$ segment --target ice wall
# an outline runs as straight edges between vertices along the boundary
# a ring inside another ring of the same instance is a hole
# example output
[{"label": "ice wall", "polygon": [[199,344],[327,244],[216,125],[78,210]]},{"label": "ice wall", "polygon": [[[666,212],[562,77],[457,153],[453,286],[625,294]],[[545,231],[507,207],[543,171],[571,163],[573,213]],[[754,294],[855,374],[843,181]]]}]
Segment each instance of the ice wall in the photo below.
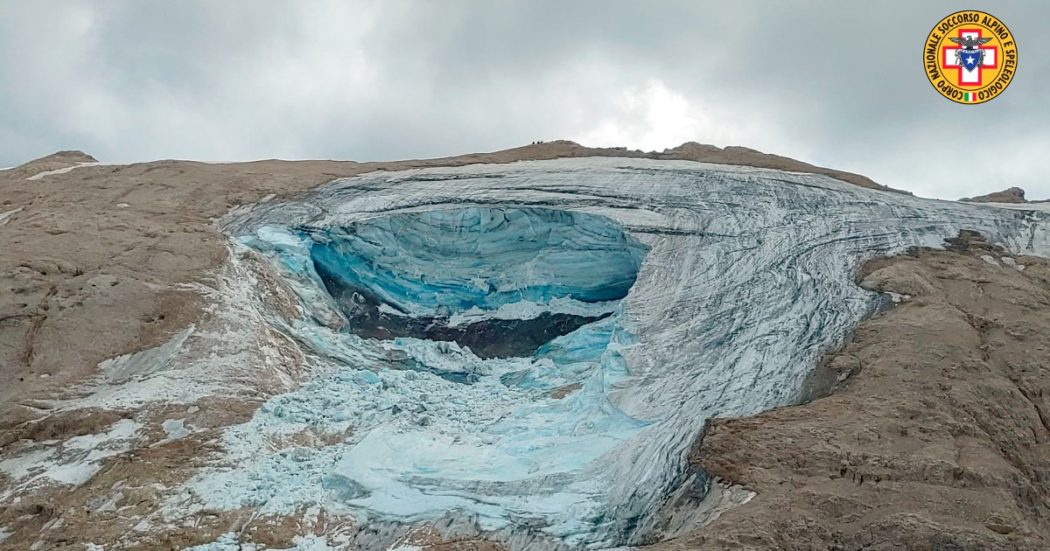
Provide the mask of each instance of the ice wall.
[{"label": "ice wall", "polygon": [[310,254],[315,263],[345,286],[371,291],[383,303],[409,316],[460,313],[471,309],[492,310],[518,302],[548,303],[553,298],[571,298],[584,302],[601,302],[622,299],[635,281],[645,247],[628,237],[614,222],[598,216],[550,209],[470,207],[395,214],[356,222],[347,228],[328,228],[315,232]]},{"label": "ice wall", "polygon": [[[347,320],[346,330],[360,336],[384,339],[403,337],[456,342],[483,358],[531,355],[539,346],[612,312],[636,280],[645,247],[625,234],[614,222],[600,216],[547,209],[476,206],[387,215],[336,228],[301,227],[286,234],[284,241],[299,239],[309,251],[315,273]],[[295,256],[300,248],[286,251],[286,256]],[[281,247],[277,244],[261,244],[261,248]],[[263,234],[247,243],[266,239]]]},{"label": "ice wall", "polygon": [[[298,201],[264,203],[234,212],[221,223],[232,238],[267,255],[297,292],[307,313],[302,320],[271,320],[310,354],[314,374],[299,390],[271,399],[248,424],[230,428],[223,439],[231,467],[208,469],[188,485],[196,499],[210,507],[256,506],[275,513],[315,505],[381,523],[458,518],[520,546],[599,548],[638,542],[657,533],[655,511],[684,475],[684,458],[707,418],[743,415],[790,403],[820,354],[840,341],[871,308],[876,297],[853,284],[853,270],[863,259],[917,245],[936,246],[962,229],[974,229],[1018,251],[1045,251],[1045,224],[1039,215],[867,190],[822,176],[697,163],[617,159],[575,159],[370,174],[335,182]],[[317,268],[372,296],[361,299],[390,316],[440,318],[449,324],[498,319],[536,319],[543,314],[576,312],[596,319],[539,347],[532,355],[483,359],[458,344],[417,338],[367,339],[348,331],[347,309]],[[274,441],[303,441],[302,434],[315,435],[315,445],[273,446]]]}]

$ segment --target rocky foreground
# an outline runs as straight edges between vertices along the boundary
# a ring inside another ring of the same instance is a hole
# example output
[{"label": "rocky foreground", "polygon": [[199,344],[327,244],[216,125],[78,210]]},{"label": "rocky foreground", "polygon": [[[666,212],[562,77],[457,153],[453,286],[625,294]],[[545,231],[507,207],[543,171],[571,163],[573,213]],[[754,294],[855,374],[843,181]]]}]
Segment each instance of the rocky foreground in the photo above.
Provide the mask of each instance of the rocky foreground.
[{"label": "rocky foreground", "polygon": [[983,203],[996,203],[1019,204],[1028,202],[1025,196],[1025,191],[1017,187],[1012,187],[1004,190],[980,196],[960,199],[960,201]]}]

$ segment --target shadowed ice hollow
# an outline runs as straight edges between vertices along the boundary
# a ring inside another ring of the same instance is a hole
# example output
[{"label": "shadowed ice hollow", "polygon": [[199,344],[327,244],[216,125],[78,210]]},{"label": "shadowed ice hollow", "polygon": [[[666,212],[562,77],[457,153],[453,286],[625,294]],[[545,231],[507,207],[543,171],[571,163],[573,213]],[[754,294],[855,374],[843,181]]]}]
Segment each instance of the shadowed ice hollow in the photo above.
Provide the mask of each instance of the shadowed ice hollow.
[{"label": "shadowed ice hollow", "polygon": [[358,222],[348,227],[309,231],[314,268],[356,335],[379,338],[411,337],[458,342],[482,357],[529,355],[540,345],[610,313],[635,282],[645,248],[610,220],[594,215],[533,208],[472,207],[390,215]]}]

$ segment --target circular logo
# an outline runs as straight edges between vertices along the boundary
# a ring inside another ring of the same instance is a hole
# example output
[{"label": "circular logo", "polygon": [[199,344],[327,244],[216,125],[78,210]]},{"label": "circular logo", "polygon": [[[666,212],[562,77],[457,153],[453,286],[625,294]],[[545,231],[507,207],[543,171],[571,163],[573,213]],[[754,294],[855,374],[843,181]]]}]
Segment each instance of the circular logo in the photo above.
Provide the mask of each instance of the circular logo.
[{"label": "circular logo", "polygon": [[967,10],[951,14],[941,20],[932,30],[927,38],[923,54],[926,75],[930,82],[941,95],[957,103],[970,104],[984,103],[996,97],[1006,89],[1016,72],[1018,56],[1014,38],[1004,23],[990,14],[975,10]]}]

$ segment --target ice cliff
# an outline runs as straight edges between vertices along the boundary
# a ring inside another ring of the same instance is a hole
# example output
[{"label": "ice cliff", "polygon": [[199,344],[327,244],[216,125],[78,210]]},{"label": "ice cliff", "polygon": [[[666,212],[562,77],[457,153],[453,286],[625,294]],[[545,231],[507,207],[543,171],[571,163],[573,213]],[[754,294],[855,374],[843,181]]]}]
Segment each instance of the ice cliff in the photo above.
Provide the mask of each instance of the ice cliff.
[{"label": "ice cliff", "polygon": [[[304,314],[295,318],[269,311],[266,321],[305,352],[310,371],[303,384],[266,402],[249,423],[228,428],[222,441],[226,460],[191,480],[187,490],[203,508],[257,507],[266,512],[283,513],[319,506],[385,527],[439,520],[449,527],[470,525],[520,547],[600,548],[638,543],[700,520],[667,508],[667,497],[688,484],[697,500],[712,483],[700,473],[687,473],[684,459],[709,417],[748,415],[792,402],[820,354],[839,343],[880,299],[853,283],[854,268],[870,256],[902,252],[910,246],[936,246],[962,229],[973,229],[1018,252],[1046,253],[1046,228],[1036,213],[930,200],[860,188],[824,176],[677,161],[591,158],[374,173],[333,182],[295,201],[270,201],[239,209],[220,222],[236,252],[263,255],[293,290]],[[274,446],[306,431],[323,436],[319,445]]]}]

